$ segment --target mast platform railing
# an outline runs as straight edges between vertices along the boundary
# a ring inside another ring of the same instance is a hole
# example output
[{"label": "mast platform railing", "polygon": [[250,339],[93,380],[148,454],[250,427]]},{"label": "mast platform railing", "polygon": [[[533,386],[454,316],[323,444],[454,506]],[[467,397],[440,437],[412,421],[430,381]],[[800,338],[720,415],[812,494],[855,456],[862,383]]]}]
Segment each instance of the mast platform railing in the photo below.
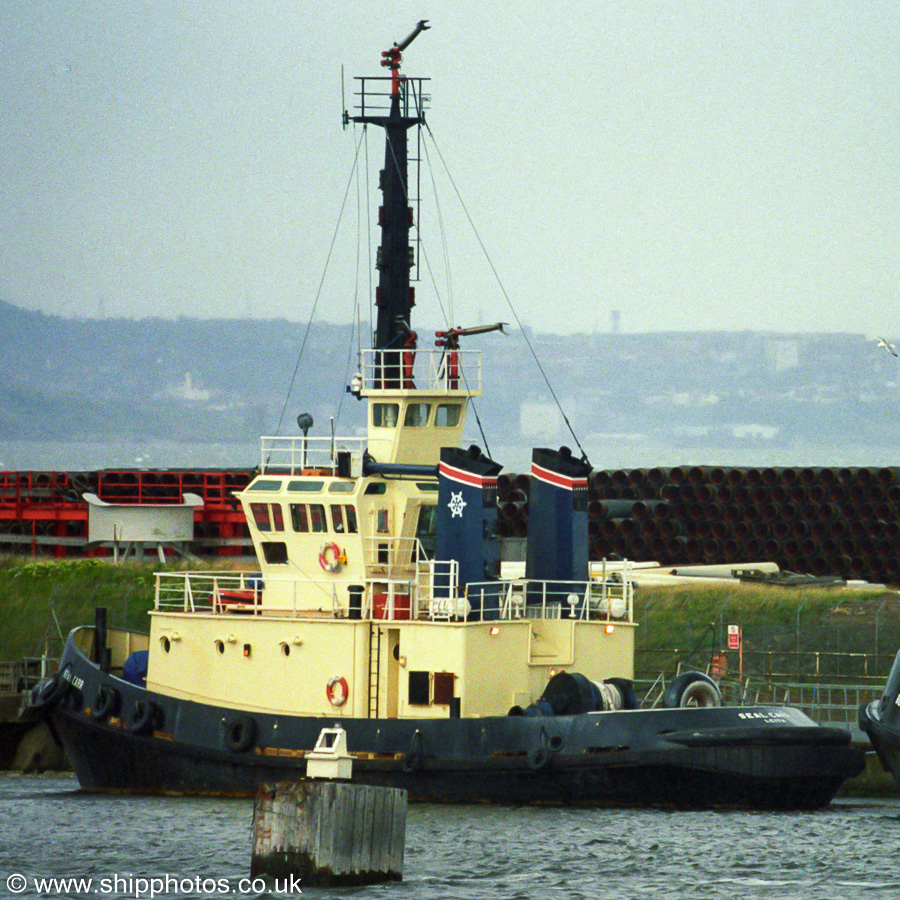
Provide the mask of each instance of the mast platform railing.
[{"label": "mast platform railing", "polygon": [[[393,79],[389,76],[358,76],[354,79],[358,84],[354,95],[358,98],[354,104],[354,117],[378,117],[387,116],[391,108],[392,97],[391,84]],[[406,118],[423,118],[431,99],[424,89],[430,78],[401,76],[400,81],[400,115]]]},{"label": "mast platform railing", "polygon": [[361,362],[362,389],[367,395],[381,391],[394,392],[400,389],[426,391],[430,393],[460,393],[479,394],[482,390],[481,351],[475,350],[444,351],[432,348],[415,350],[377,350],[371,349],[363,351]]}]

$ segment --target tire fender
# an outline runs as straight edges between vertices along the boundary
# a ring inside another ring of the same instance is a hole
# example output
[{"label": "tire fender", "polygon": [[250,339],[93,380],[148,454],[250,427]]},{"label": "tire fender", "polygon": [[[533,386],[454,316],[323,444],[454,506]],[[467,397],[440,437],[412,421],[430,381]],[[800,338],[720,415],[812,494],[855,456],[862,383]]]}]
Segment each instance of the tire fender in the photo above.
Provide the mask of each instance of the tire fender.
[{"label": "tire fender", "polygon": [[668,708],[678,708],[690,706],[705,707],[719,707],[723,705],[723,699],[719,688],[715,681],[701,672],[693,671],[680,674],[671,682],[663,697],[663,707]]},{"label": "tire fender", "polygon": [[115,688],[107,685],[101,685],[98,690],[93,704],[92,711],[93,717],[99,721],[104,721],[110,717],[116,715],[119,711],[121,707],[121,696]]},{"label": "tire fender", "polygon": [[240,714],[224,722],[224,743],[231,752],[245,752],[251,748],[255,740],[257,732],[257,726],[255,721],[250,715]]},{"label": "tire fender", "polygon": [[159,705],[152,700],[140,699],[133,706],[127,722],[127,729],[134,734],[144,734],[156,728],[161,717]]}]

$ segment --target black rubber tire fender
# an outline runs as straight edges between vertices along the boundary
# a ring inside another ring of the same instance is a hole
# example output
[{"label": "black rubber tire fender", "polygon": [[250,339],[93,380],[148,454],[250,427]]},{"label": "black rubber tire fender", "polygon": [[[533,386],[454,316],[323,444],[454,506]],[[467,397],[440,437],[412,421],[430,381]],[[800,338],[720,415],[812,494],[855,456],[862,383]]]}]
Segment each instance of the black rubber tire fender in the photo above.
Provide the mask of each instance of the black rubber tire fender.
[{"label": "black rubber tire fender", "polygon": [[402,757],[401,766],[402,771],[408,774],[414,773],[420,769],[422,765],[422,753],[417,749],[411,749]]},{"label": "black rubber tire fender", "polygon": [[530,749],[527,754],[528,767],[534,771],[541,771],[548,766],[552,758],[552,754],[548,746],[543,743]]},{"label": "black rubber tire fender", "polygon": [[160,717],[160,709],[157,703],[152,700],[140,699],[135,702],[127,721],[127,729],[134,734],[145,734],[158,726]]},{"label": "black rubber tire fender", "polygon": [[[679,674],[670,684],[663,697],[663,707],[668,708],[678,708],[691,705],[710,707],[723,705],[722,695],[715,681],[703,673],[695,671]],[[692,704],[692,700],[698,701]]]},{"label": "black rubber tire fender", "polygon": [[51,681],[47,682],[40,690],[35,698],[34,705],[35,709],[46,709],[63,699],[68,694],[71,687],[70,682],[63,676],[67,672],[71,673],[71,666],[67,666],[64,670],[56,674]]},{"label": "black rubber tire fender", "polygon": [[98,690],[92,708],[92,714],[95,720],[104,721],[110,717],[116,715],[121,708],[121,696],[118,690],[111,686],[107,685],[101,685]]},{"label": "black rubber tire fender", "polygon": [[253,746],[257,733],[257,723],[251,716],[244,714],[239,714],[225,721],[224,726],[224,741],[226,748],[232,752],[245,752]]}]

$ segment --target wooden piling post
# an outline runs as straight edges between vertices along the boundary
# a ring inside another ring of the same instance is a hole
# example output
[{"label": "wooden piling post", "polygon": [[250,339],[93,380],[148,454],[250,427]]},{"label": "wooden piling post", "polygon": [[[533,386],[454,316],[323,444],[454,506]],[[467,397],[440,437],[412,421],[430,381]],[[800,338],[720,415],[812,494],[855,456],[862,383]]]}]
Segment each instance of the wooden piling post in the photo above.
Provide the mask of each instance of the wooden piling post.
[{"label": "wooden piling post", "polygon": [[307,781],[295,783],[260,784],[254,807],[254,844],[251,862],[251,877],[268,876],[277,879],[297,878],[303,886],[359,885],[402,879],[407,803],[407,792],[401,789],[354,784],[346,781]]}]

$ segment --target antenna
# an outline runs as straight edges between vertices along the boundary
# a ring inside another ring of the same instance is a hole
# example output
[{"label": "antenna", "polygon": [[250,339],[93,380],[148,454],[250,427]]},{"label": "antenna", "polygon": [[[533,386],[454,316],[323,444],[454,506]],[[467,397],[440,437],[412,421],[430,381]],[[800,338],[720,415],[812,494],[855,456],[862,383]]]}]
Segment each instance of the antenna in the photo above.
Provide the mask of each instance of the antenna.
[{"label": "antenna", "polygon": [[344,66],[342,63],[341,68],[341,98],[342,122],[343,130],[346,130],[347,125],[349,124],[349,115],[346,107],[345,98],[344,75]]}]

